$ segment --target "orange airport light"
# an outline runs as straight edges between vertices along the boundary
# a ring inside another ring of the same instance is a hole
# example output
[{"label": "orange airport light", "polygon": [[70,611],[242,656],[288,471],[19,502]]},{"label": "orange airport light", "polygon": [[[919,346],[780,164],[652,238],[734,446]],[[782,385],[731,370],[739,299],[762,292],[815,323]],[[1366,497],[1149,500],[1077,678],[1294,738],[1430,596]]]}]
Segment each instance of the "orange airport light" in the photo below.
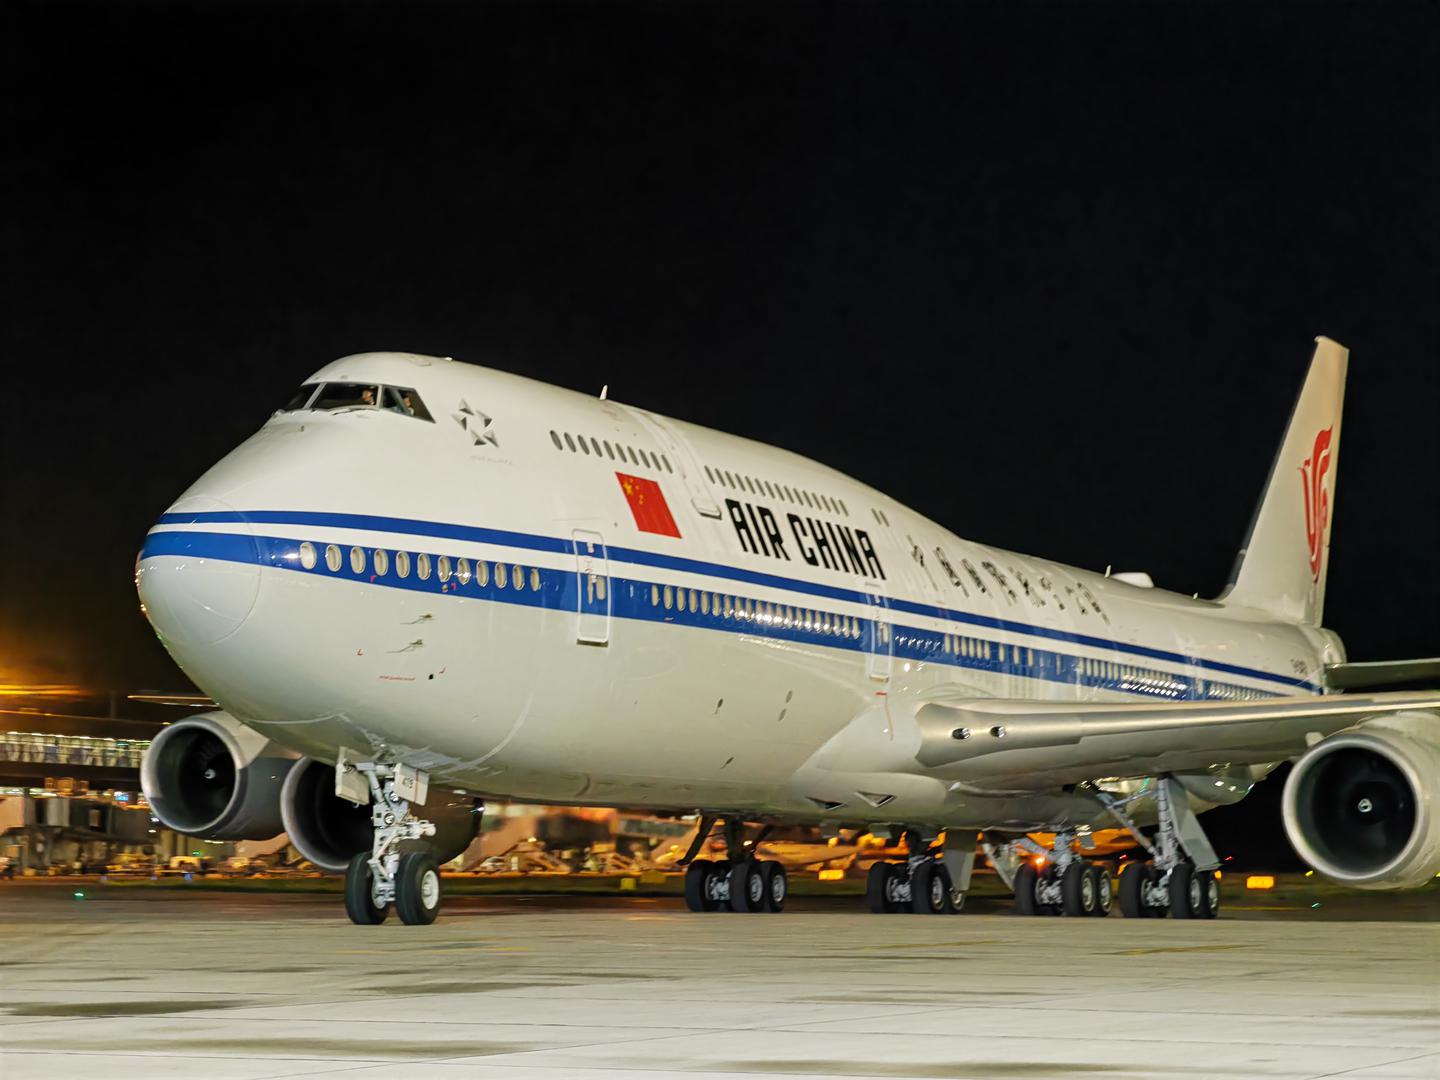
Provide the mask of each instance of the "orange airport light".
[{"label": "orange airport light", "polygon": [[1275,883],[1274,877],[1270,875],[1249,875],[1246,880],[1246,886],[1247,890],[1269,890],[1273,888]]},{"label": "orange airport light", "polygon": [[823,869],[818,872],[818,880],[825,881],[834,881],[843,880],[845,872],[841,869]]}]

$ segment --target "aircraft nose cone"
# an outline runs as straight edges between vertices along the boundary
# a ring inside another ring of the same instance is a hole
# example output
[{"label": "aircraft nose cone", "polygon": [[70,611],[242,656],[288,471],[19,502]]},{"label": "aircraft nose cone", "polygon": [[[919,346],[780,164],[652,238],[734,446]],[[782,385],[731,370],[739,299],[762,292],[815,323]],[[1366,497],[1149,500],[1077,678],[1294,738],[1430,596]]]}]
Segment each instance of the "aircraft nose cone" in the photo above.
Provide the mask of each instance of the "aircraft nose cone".
[{"label": "aircraft nose cone", "polygon": [[188,496],[175,504],[147,538],[137,567],[137,588],[145,613],[163,641],[179,647],[213,645],[234,634],[249,617],[257,601],[261,581],[258,546],[248,523],[232,521],[215,522],[209,514],[235,515],[233,508],[209,496]]}]

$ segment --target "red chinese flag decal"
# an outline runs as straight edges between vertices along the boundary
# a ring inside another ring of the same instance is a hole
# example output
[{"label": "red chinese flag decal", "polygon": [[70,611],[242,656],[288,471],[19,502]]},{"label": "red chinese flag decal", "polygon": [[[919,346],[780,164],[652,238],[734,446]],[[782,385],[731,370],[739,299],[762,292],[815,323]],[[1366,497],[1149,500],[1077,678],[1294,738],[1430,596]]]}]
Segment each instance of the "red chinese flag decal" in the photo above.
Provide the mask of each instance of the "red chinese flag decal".
[{"label": "red chinese flag decal", "polygon": [[669,509],[660,487],[656,481],[617,472],[616,476],[624,493],[639,531],[679,538],[681,534]]}]

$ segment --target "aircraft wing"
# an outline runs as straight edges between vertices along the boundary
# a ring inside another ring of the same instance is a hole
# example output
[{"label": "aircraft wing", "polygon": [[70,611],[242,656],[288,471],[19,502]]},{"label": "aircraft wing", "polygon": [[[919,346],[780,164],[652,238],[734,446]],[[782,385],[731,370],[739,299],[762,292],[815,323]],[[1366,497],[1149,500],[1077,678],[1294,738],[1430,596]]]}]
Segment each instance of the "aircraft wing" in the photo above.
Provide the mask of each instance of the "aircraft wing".
[{"label": "aircraft wing", "polygon": [[1100,777],[1147,776],[1204,769],[1215,765],[1277,762],[1304,752],[1314,741],[1371,718],[1404,713],[1428,713],[1440,738],[1440,691],[1295,697],[1239,702],[1063,703],[1001,699],[925,703],[915,713],[921,736],[915,759],[937,775],[979,787],[1044,788]]}]

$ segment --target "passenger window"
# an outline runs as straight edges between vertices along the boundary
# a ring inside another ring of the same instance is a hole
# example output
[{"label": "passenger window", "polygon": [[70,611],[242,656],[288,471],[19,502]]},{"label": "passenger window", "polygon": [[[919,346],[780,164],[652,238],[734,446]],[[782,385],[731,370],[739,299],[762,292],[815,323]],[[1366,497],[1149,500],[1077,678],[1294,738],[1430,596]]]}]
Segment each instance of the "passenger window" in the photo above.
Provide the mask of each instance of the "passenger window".
[{"label": "passenger window", "polygon": [[334,544],[329,544],[326,548],[325,558],[328,569],[333,572],[338,572],[342,564],[342,556],[339,547]]},{"label": "passenger window", "polygon": [[489,570],[488,563],[484,560],[477,560],[475,564],[475,580],[478,587],[484,587],[488,584],[489,578]]},{"label": "passenger window", "polygon": [[698,591],[693,588],[689,590],[689,612],[694,613],[698,612],[699,602]]},{"label": "passenger window", "polygon": [[313,543],[307,541],[300,544],[299,549],[299,557],[301,565],[307,570],[315,567],[317,560],[317,554]]},{"label": "passenger window", "polygon": [[563,451],[564,446],[558,434],[552,429],[549,434],[557,449]]},{"label": "passenger window", "polygon": [[668,584],[664,586],[663,595],[664,609],[671,610],[673,606],[673,588]]},{"label": "passenger window", "polygon": [[436,565],[437,569],[437,577],[440,582],[445,583],[450,580],[452,573],[451,561],[449,557],[443,555],[438,557]]},{"label": "passenger window", "polygon": [[417,575],[420,580],[428,580],[431,572],[431,557],[426,553],[421,553],[416,556],[416,571]]},{"label": "passenger window", "polygon": [[326,383],[322,387],[308,408],[319,410],[332,410],[354,408],[376,408],[379,389],[375,384]]},{"label": "passenger window", "polygon": [[564,435],[564,440],[570,451],[574,452],[576,448],[571,434],[567,432]]},{"label": "passenger window", "polygon": [[373,562],[374,572],[376,576],[384,576],[388,573],[389,563],[388,553],[383,550],[375,550],[373,557]]},{"label": "passenger window", "polygon": [[350,555],[350,564],[353,573],[358,574],[364,573],[366,565],[366,555],[362,548],[356,546],[351,548]]},{"label": "passenger window", "polygon": [[659,604],[659,590],[658,585],[652,584],[650,590],[652,607],[657,607]]},{"label": "passenger window", "polygon": [[516,564],[512,569],[512,584],[515,589],[519,591],[524,589],[523,572],[523,568]]},{"label": "passenger window", "polygon": [[401,578],[408,578],[410,571],[410,556],[407,552],[401,551],[397,551],[394,557],[394,565],[397,576]]},{"label": "passenger window", "polygon": [[456,563],[456,577],[461,585],[468,585],[472,579],[470,563],[466,558],[459,558]]},{"label": "passenger window", "polygon": [[[538,568],[532,568],[530,572],[530,584],[532,591],[540,592],[541,588],[541,576]],[[603,578],[597,591],[600,598],[604,598]]]},{"label": "passenger window", "polygon": [[494,581],[497,588],[502,589],[507,586],[507,570],[505,564],[497,562],[494,569]]}]

